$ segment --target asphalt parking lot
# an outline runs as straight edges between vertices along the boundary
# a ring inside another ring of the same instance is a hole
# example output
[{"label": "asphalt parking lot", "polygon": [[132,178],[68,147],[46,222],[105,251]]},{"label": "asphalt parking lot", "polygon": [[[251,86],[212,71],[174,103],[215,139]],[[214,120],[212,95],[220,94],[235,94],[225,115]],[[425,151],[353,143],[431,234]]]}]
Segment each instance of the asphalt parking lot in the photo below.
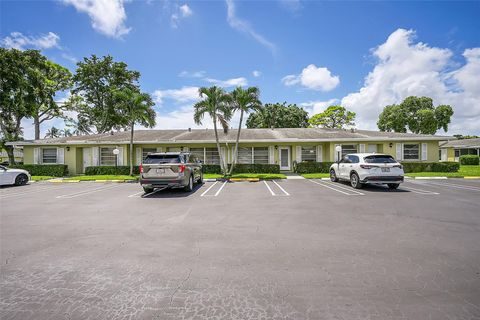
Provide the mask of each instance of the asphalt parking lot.
[{"label": "asphalt parking lot", "polygon": [[1,210],[1,274],[0,319],[362,319],[480,319],[480,180],[410,180],[394,192],[380,186],[355,190],[344,184],[318,180],[299,180],[231,183],[209,182],[199,186],[191,193],[175,190],[164,190],[145,195],[138,184],[110,184],[88,183],[57,184],[37,183],[23,187],[2,188],[0,192]]}]

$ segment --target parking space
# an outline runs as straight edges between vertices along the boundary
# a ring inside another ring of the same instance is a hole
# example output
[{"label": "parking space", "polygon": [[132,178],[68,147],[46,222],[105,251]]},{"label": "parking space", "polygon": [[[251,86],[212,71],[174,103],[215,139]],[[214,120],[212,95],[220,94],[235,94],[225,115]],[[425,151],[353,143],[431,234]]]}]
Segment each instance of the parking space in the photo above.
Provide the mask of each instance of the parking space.
[{"label": "parking space", "polygon": [[350,319],[474,319],[480,317],[480,246],[480,213],[479,209],[480,181],[455,179],[441,180],[408,180],[395,191],[382,186],[367,186],[362,189],[353,189],[347,184],[315,179],[249,182],[209,182],[195,186],[193,193],[177,189],[157,190],[146,195],[137,183],[83,183],[61,184],[37,183],[25,187],[0,188],[0,212],[1,278],[0,319],[173,319],[186,318],[233,319],[318,319],[327,318]]}]

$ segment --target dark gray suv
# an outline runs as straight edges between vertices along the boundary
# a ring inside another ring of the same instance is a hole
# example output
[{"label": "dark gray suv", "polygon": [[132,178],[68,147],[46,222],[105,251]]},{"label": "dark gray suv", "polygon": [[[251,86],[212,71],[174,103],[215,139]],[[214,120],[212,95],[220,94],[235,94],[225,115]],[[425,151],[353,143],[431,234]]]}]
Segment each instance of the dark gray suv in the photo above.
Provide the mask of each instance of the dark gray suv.
[{"label": "dark gray suv", "polygon": [[168,152],[166,153],[152,153],[147,155],[140,167],[140,183],[146,193],[152,192],[156,188],[184,188],[185,191],[192,191],[194,183],[203,183],[202,162],[196,158],[193,154],[186,152]]}]

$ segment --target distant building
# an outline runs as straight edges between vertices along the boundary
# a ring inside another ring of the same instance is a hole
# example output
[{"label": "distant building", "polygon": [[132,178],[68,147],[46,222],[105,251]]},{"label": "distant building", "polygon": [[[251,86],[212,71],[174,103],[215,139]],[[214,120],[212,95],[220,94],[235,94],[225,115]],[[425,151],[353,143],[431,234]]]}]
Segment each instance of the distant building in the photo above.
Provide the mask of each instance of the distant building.
[{"label": "distant building", "polygon": [[439,147],[440,147],[440,161],[459,161],[459,157],[463,155],[476,155],[480,156],[480,138],[473,139],[467,139],[455,140],[441,143]]}]

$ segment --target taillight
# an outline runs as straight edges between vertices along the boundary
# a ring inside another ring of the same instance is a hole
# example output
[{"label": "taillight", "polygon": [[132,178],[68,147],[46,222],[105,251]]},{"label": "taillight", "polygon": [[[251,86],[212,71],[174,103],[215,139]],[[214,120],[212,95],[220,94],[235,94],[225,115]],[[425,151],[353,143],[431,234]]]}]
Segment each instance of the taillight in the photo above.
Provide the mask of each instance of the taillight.
[{"label": "taillight", "polygon": [[371,165],[367,165],[361,164],[360,167],[364,169],[367,169],[378,168],[378,166]]},{"label": "taillight", "polygon": [[401,165],[395,165],[392,167],[396,168],[403,169],[403,166]]},{"label": "taillight", "polygon": [[179,166],[179,173],[183,173],[185,170],[186,166],[182,164],[182,165]]},{"label": "taillight", "polygon": [[141,163],[139,167],[139,172],[142,173],[143,173],[143,166]]}]

